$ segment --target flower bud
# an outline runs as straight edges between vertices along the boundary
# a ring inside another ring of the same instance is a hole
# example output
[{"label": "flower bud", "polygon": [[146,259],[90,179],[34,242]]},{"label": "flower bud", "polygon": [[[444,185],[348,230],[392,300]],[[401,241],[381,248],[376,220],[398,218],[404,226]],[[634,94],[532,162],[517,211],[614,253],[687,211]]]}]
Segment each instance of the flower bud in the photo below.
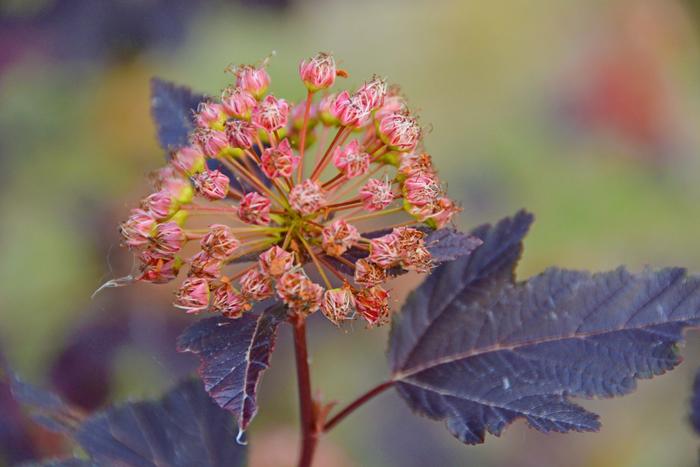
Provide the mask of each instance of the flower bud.
[{"label": "flower bud", "polygon": [[257,105],[256,99],[247,91],[243,89],[235,87],[228,87],[223,91],[221,101],[224,110],[229,116],[244,120],[248,120],[250,118],[252,109]]},{"label": "flower bud", "polygon": [[246,65],[238,68],[235,73],[237,79],[236,86],[246,91],[252,95],[257,99],[260,99],[266,91],[270,82],[270,77],[264,67],[257,67]]},{"label": "flower bud", "polygon": [[306,179],[300,184],[295,185],[289,193],[289,201],[292,207],[303,216],[309,215],[317,212],[326,205],[325,195],[320,185],[316,182],[310,179]]},{"label": "flower bud", "polygon": [[208,102],[200,102],[197,109],[195,120],[198,127],[213,127],[222,119],[222,106],[219,104]]},{"label": "flower bud", "polygon": [[288,307],[294,311],[306,315],[311,314],[320,308],[323,297],[323,288],[319,285],[313,282],[305,275],[303,271],[288,272],[283,275],[277,283],[277,294]]},{"label": "flower bud", "polygon": [[[215,158],[228,147],[228,135],[222,131],[211,129],[205,129],[199,128],[194,135],[195,141],[200,145],[201,149],[205,155],[211,158]],[[204,165],[201,170],[204,170]]]},{"label": "flower bud", "polygon": [[193,181],[196,189],[199,194],[210,200],[219,200],[224,198],[228,195],[230,179],[218,170],[206,170],[201,173],[194,176]]},{"label": "flower bud", "polygon": [[256,129],[251,123],[241,120],[230,120],[226,122],[226,134],[230,145],[235,148],[248,149],[253,146],[256,133]]},{"label": "flower bud", "polygon": [[385,116],[380,122],[378,128],[378,133],[382,141],[389,146],[390,149],[405,152],[412,151],[417,145],[421,138],[422,131],[415,118],[399,113],[396,113]]},{"label": "flower bud", "polygon": [[222,263],[221,259],[211,256],[204,251],[201,251],[190,259],[190,265],[189,276],[200,277],[208,279],[216,279],[221,276]]},{"label": "flower bud", "polygon": [[131,248],[137,248],[147,244],[152,230],[156,222],[151,214],[141,209],[133,209],[128,219],[120,225],[119,229],[123,240],[123,244]]},{"label": "flower bud", "polygon": [[345,175],[348,179],[364,175],[369,170],[370,160],[371,158],[369,154],[360,150],[360,146],[358,140],[353,140],[344,147],[337,147],[334,152],[333,161],[337,169]]},{"label": "flower bud", "polygon": [[343,91],[335,99],[331,106],[331,112],[336,119],[344,126],[360,127],[367,123],[370,113],[370,109],[365,101],[363,101],[361,96],[355,95],[351,96],[348,91]]},{"label": "flower bud", "polygon": [[144,282],[159,284],[167,283],[176,278],[182,265],[182,260],[178,257],[163,257],[152,254],[149,250],[145,250],[139,255],[140,265],[140,273],[136,280]]},{"label": "flower bud", "polygon": [[357,229],[352,225],[341,219],[333,222],[325,227],[322,232],[322,247],[325,253],[331,256],[341,256],[360,239],[360,235]]},{"label": "flower bud", "polygon": [[157,192],[150,195],[142,201],[141,206],[144,210],[148,212],[151,216],[160,221],[166,220],[172,216],[179,208],[179,204],[168,191],[164,190]]},{"label": "flower bud", "polygon": [[389,322],[390,311],[388,302],[389,294],[382,287],[376,286],[374,287],[362,289],[355,293],[355,299],[357,312],[368,322],[370,326],[377,326],[385,324]]},{"label": "flower bud", "polygon": [[206,168],[206,164],[204,156],[200,150],[193,146],[188,146],[178,150],[173,156],[171,162],[178,170],[187,175],[191,176],[202,171]]},{"label": "flower bud", "polygon": [[266,148],[261,157],[261,167],[264,173],[268,178],[272,179],[280,177],[290,177],[294,172],[300,161],[300,157],[293,153],[289,141],[285,138],[275,147]]},{"label": "flower bud", "polygon": [[369,211],[380,211],[390,205],[394,200],[394,196],[392,192],[392,185],[388,179],[383,180],[371,178],[359,191],[359,196],[363,203],[364,208]]},{"label": "flower bud", "polygon": [[209,304],[210,294],[209,283],[206,279],[195,277],[184,280],[177,292],[174,306],[184,310],[188,313],[197,313],[206,309]]},{"label": "flower bud", "polygon": [[340,321],[352,319],[353,309],[355,305],[355,299],[349,287],[346,286],[341,288],[330,289],[325,292],[321,306],[321,310],[325,317],[337,325]]},{"label": "flower bud", "polygon": [[153,248],[153,252],[163,256],[171,256],[178,252],[182,247],[186,240],[186,235],[180,226],[174,222],[167,222],[165,223],[157,224],[153,229],[152,235],[150,239]]},{"label": "flower bud", "polygon": [[256,269],[251,269],[240,278],[241,291],[245,298],[257,301],[263,300],[272,296],[274,292],[272,285],[272,280],[270,276],[262,273]]},{"label": "flower bud", "polygon": [[397,236],[392,233],[381,237],[375,238],[370,241],[370,249],[369,260],[378,265],[388,268],[398,265],[401,259],[401,246]]},{"label": "flower bud", "polygon": [[362,85],[358,90],[356,94],[358,95],[365,106],[370,111],[380,108],[383,104],[387,90],[387,85],[386,80],[375,76],[372,80]]},{"label": "flower bud", "polygon": [[320,120],[324,125],[329,126],[334,126],[340,123],[338,119],[334,114],[332,110],[335,101],[338,95],[334,94],[330,94],[323,97],[320,101],[318,105],[318,116]]},{"label": "flower bud", "polygon": [[288,103],[283,99],[278,99],[271,95],[267,95],[252,112],[251,120],[254,125],[267,131],[272,132],[286,126],[290,109]]},{"label": "flower bud", "polygon": [[435,175],[427,172],[419,172],[408,177],[404,182],[403,188],[405,200],[412,205],[417,206],[424,206],[434,204],[442,193],[442,189]]},{"label": "flower bud", "polygon": [[291,270],[294,264],[294,255],[291,253],[275,245],[260,255],[259,260],[259,265],[262,272],[275,278],[279,277],[288,271]]},{"label": "flower bud", "polygon": [[424,221],[433,228],[442,228],[450,222],[454,216],[462,210],[453,202],[453,201],[446,197],[442,196],[433,204],[433,208],[431,213],[425,216]]},{"label": "flower bud", "polygon": [[238,216],[242,222],[250,224],[267,225],[270,221],[270,211],[271,201],[265,197],[256,192],[248,192],[239,203]]},{"label": "flower bud", "polygon": [[325,53],[320,53],[310,59],[302,61],[299,66],[299,73],[302,80],[309,91],[313,92],[330,87],[334,84],[336,73],[336,65],[333,56]]},{"label": "flower bud", "polygon": [[223,260],[232,255],[240,246],[240,241],[234,235],[228,226],[219,224],[214,224],[209,227],[209,232],[201,239],[200,244],[204,252],[213,257]]},{"label": "flower bud", "polygon": [[221,313],[226,317],[233,319],[239,318],[243,312],[248,311],[253,307],[251,305],[242,294],[235,289],[228,283],[224,283],[214,289],[214,294],[212,306],[213,310]]},{"label": "flower bud", "polygon": [[386,271],[378,265],[370,262],[365,259],[360,259],[355,262],[355,269],[354,280],[357,284],[370,287],[384,283],[387,279]]}]

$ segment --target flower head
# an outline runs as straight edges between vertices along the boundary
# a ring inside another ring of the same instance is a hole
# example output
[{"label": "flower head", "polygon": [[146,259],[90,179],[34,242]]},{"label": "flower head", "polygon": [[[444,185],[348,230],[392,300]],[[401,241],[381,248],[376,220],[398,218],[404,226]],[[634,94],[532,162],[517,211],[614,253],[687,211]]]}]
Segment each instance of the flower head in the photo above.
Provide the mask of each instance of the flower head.
[{"label": "flower head", "polygon": [[335,61],[332,55],[325,53],[319,53],[311,59],[301,61],[299,68],[299,73],[302,80],[309,91],[313,92],[330,87],[334,84],[336,73],[336,66]]},{"label": "flower head", "polygon": [[331,256],[341,256],[358,241],[360,240],[360,235],[358,229],[343,219],[340,219],[331,223],[324,228],[322,232],[322,246],[325,253]]},{"label": "flower head", "polygon": [[283,99],[278,99],[271,95],[267,95],[252,112],[252,123],[258,127],[270,132],[273,132],[282,128],[287,124],[290,108],[288,103]]},{"label": "flower head", "polygon": [[244,196],[240,202],[238,210],[238,216],[243,223],[265,225],[270,222],[270,212],[271,200],[256,192],[249,192]]},{"label": "flower head", "polygon": [[354,312],[355,300],[350,287],[346,285],[340,288],[329,289],[324,294],[321,306],[321,311],[329,320],[335,324],[339,324],[340,321],[351,319]]},{"label": "flower head", "polygon": [[270,83],[270,77],[264,66],[258,67],[247,65],[243,65],[235,70],[236,80],[236,86],[241,89],[249,93],[257,99],[260,99],[266,91]]},{"label": "flower head", "polygon": [[252,109],[258,104],[254,96],[249,92],[244,89],[237,87],[228,87],[223,91],[221,100],[223,108],[227,115],[234,118],[246,120],[250,118]]},{"label": "flower head", "polygon": [[228,193],[230,181],[229,178],[218,170],[206,170],[192,177],[196,191],[203,196],[210,200],[216,200],[225,198]]},{"label": "flower head", "polygon": [[293,152],[288,140],[286,138],[275,147],[271,147],[264,150],[261,159],[261,167],[266,176],[271,179],[279,177],[290,177],[298,165],[300,158]]},{"label": "flower head", "polygon": [[192,277],[185,280],[181,285],[176,294],[176,298],[174,304],[175,307],[183,309],[188,313],[198,313],[209,307],[210,293],[209,283],[207,279],[196,277]]},{"label": "flower head", "polygon": [[131,248],[140,247],[148,244],[151,232],[157,221],[151,214],[142,209],[133,209],[129,218],[120,225],[120,232],[123,240],[123,244]]},{"label": "flower head", "polygon": [[238,291],[227,282],[224,282],[216,287],[213,294],[212,307],[214,310],[219,312],[224,316],[232,319],[239,318],[245,311],[249,311],[252,307],[249,301]]},{"label": "flower head", "polygon": [[317,212],[326,205],[325,195],[320,185],[312,180],[308,179],[293,188],[289,194],[289,201],[292,207],[303,216],[309,215]]},{"label": "flower head", "polygon": [[230,256],[240,247],[241,243],[234,235],[228,226],[220,224],[214,224],[209,227],[209,231],[203,236],[200,242],[202,251],[211,256],[222,260]]},{"label": "flower head", "polygon": [[370,163],[370,155],[366,152],[361,150],[358,140],[354,140],[344,147],[337,147],[334,154],[333,162],[337,169],[345,175],[349,179],[364,175],[368,171]]}]

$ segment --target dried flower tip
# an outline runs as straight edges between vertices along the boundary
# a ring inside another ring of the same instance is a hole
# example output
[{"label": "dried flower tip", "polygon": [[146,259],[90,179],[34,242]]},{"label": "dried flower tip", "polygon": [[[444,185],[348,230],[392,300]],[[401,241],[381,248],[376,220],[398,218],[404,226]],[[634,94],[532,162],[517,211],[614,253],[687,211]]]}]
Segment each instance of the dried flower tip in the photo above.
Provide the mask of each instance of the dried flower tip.
[{"label": "dried flower tip", "polygon": [[194,141],[198,144],[205,155],[211,158],[215,158],[228,147],[228,135],[222,131],[206,128],[198,128],[195,132],[193,136]]},{"label": "dried flower tip", "polygon": [[152,215],[141,209],[133,209],[129,218],[119,226],[120,233],[123,239],[123,244],[131,248],[137,248],[146,245],[149,240],[150,234],[156,222]]},{"label": "dried flower tip", "polygon": [[405,200],[410,204],[418,207],[435,204],[444,191],[443,190],[434,174],[425,172],[419,172],[408,177],[404,182],[403,188]]},{"label": "dried flower tip", "polygon": [[370,240],[370,249],[369,260],[372,262],[385,268],[389,268],[398,265],[401,259],[401,246],[398,237],[392,233]]},{"label": "dried flower tip", "polygon": [[372,80],[364,84],[358,89],[357,94],[363,103],[368,109],[370,111],[380,108],[383,104],[387,91],[387,83],[385,79],[375,76]]},{"label": "dried flower tip", "polygon": [[240,278],[241,291],[245,298],[257,301],[263,300],[272,296],[274,292],[273,289],[272,278],[256,269],[252,269],[246,273]]},{"label": "dried flower tip", "polygon": [[403,252],[401,264],[404,269],[414,271],[421,273],[427,273],[431,271],[433,265],[432,256],[426,247],[421,245],[411,249],[407,249]]},{"label": "dried flower tip", "polygon": [[360,127],[366,124],[370,115],[371,110],[362,96],[356,94],[351,96],[348,91],[343,91],[335,99],[331,106],[331,112],[336,119],[344,126]]},{"label": "dried flower tip", "polygon": [[260,268],[262,272],[276,278],[291,270],[294,264],[294,255],[276,245],[275,245],[260,255],[259,262]]},{"label": "dried flower tip", "polygon": [[325,317],[337,325],[341,321],[352,319],[354,312],[355,300],[350,288],[346,286],[340,288],[330,289],[325,292],[321,306],[321,310]]},{"label": "dried flower tip", "polygon": [[145,198],[141,203],[142,209],[146,211],[154,218],[160,221],[164,221],[171,217],[179,208],[179,204],[168,191],[163,190],[152,194]]},{"label": "dried flower tip", "polygon": [[211,256],[204,251],[200,251],[190,259],[190,265],[189,276],[200,277],[208,279],[216,279],[221,276],[222,260],[218,258]]},{"label": "dried flower tip", "polygon": [[196,123],[199,127],[214,127],[222,118],[222,108],[221,104],[209,102],[201,102],[198,106],[195,119]]},{"label": "dried flower tip", "polygon": [[382,141],[394,150],[405,152],[412,151],[417,145],[421,138],[422,130],[414,117],[398,113],[394,113],[386,116],[380,122],[378,128],[379,135]]},{"label": "dried flower tip", "polygon": [[287,272],[277,281],[277,294],[289,308],[298,313],[305,315],[311,314],[320,308],[323,297],[323,288],[319,285],[313,282],[301,271]]},{"label": "dried flower tip", "polygon": [[369,154],[361,150],[358,140],[353,140],[344,147],[337,147],[334,152],[333,161],[337,169],[348,179],[364,175],[369,170],[370,160],[371,158]]},{"label": "dried flower tip", "polygon": [[317,212],[326,205],[325,194],[320,185],[316,182],[310,179],[306,179],[300,184],[293,187],[289,194],[289,201],[292,207],[303,216],[306,216]]},{"label": "dried flower tip", "polygon": [[162,256],[171,256],[180,251],[186,240],[186,235],[180,226],[174,222],[165,222],[167,223],[158,224],[154,227],[150,239],[153,252]]},{"label": "dried flower tip", "polygon": [[223,260],[230,256],[239,248],[241,243],[234,235],[228,226],[219,224],[212,224],[209,231],[202,239],[200,243],[203,251],[213,257]]},{"label": "dried flower tip", "polygon": [[407,153],[402,156],[399,166],[398,172],[407,177],[420,173],[435,174],[435,170],[433,166],[432,159],[430,155],[426,153],[414,154],[416,153]]},{"label": "dried flower tip", "polygon": [[432,212],[426,216],[422,220],[427,223],[430,227],[438,229],[438,228],[442,228],[450,222],[454,216],[462,210],[450,199],[443,196],[438,199],[432,206]]},{"label": "dried flower tip", "polygon": [[194,176],[193,180],[195,188],[199,194],[210,200],[219,200],[224,198],[228,195],[229,189],[229,178],[218,170],[206,170],[201,173]]},{"label": "dried flower tip", "polygon": [[325,53],[318,53],[315,57],[302,61],[299,66],[299,73],[302,80],[309,91],[312,92],[331,87],[334,83],[336,75],[336,66],[335,61],[332,55]]},{"label": "dried flower tip", "polygon": [[163,257],[152,254],[149,250],[145,250],[139,255],[140,265],[140,273],[136,278],[136,280],[144,282],[160,284],[168,283],[176,278],[182,265],[182,260],[178,257]]},{"label": "dried flower tip", "polygon": [[239,203],[238,216],[241,221],[249,224],[266,225],[270,223],[270,211],[271,201],[264,196],[256,192],[248,192]]},{"label": "dried flower tip", "polygon": [[389,296],[388,292],[378,286],[370,288],[365,288],[360,290],[355,293],[355,299],[357,312],[368,322],[370,326],[379,326],[388,323],[390,312],[388,300]]},{"label": "dried flower tip", "polygon": [[209,282],[203,278],[193,277],[184,280],[177,292],[174,306],[184,310],[188,313],[197,313],[206,309],[209,304],[210,295]]},{"label": "dried flower tip", "polygon": [[333,222],[325,227],[322,232],[322,247],[325,253],[331,256],[341,256],[360,239],[359,231],[352,225],[341,219]]},{"label": "dried flower tip", "polygon": [[173,166],[186,175],[191,176],[202,171],[206,168],[206,164],[204,156],[198,148],[192,146],[188,146],[178,150],[172,157],[171,162]]},{"label": "dried flower tip", "polygon": [[383,180],[371,178],[359,191],[359,196],[363,203],[364,208],[369,211],[380,211],[390,205],[394,200],[394,196],[392,192],[392,183],[386,178]]},{"label": "dried flower tip", "polygon": [[223,91],[221,100],[224,111],[230,116],[240,119],[246,120],[250,118],[252,109],[258,104],[254,96],[247,91],[237,87],[228,87]]},{"label": "dried flower tip", "polygon": [[235,148],[248,149],[253,146],[256,133],[255,127],[249,122],[242,120],[230,120],[226,122],[225,131],[230,145]]},{"label": "dried flower tip", "polygon": [[264,150],[261,159],[261,167],[264,173],[268,178],[289,177],[293,174],[300,161],[300,157],[293,153],[289,142],[286,137],[275,147],[271,147]]},{"label": "dried flower tip", "polygon": [[273,132],[282,128],[287,124],[290,107],[286,100],[276,98],[272,95],[268,95],[258,105],[253,111],[251,119],[252,123],[258,127],[270,132]]},{"label": "dried flower tip", "polygon": [[233,319],[239,318],[243,313],[250,310],[252,306],[245,297],[228,283],[223,283],[214,289],[214,294],[212,306],[213,310],[222,313],[223,316]]},{"label": "dried flower tip", "polygon": [[264,67],[256,67],[249,65],[244,65],[239,67],[234,71],[237,79],[236,86],[248,92],[257,99],[260,99],[264,94],[269,86],[270,81],[270,77]]},{"label": "dried flower tip", "polygon": [[370,262],[365,259],[360,259],[355,262],[355,269],[354,280],[357,284],[370,287],[384,283],[387,279],[387,275],[385,269],[376,264]]}]

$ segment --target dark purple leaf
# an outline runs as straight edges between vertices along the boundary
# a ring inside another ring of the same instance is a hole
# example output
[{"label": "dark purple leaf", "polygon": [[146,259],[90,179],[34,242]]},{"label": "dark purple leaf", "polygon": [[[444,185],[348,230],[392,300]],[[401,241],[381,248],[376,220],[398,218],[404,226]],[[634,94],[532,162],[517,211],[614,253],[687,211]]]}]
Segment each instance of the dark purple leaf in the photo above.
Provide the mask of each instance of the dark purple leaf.
[{"label": "dark purple leaf", "polygon": [[696,433],[700,435],[700,370],[698,370],[695,377],[693,387],[693,391],[691,403],[690,421]]},{"label": "dark purple leaf", "polygon": [[151,108],[152,116],[156,126],[160,143],[163,148],[168,151],[175,150],[188,144],[190,134],[194,129],[193,113],[199,104],[206,98],[202,95],[194,93],[189,87],[180,86],[154,77],[151,82]]},{"label": "dark purple leaf", "polygon": [[451,228],[444,228],[432,232],[425,238],[425,243],[433,258],[434,264],[439,264],[457,259],[457,258],[471,254],[477,248],[484,242],[476,236],[468,235]]},{"label": "dark purple leaf", "polygon": [[9,373],[3,357],[0,352],[0,465],[13,465],[37,458],[37,450],[33,443],[26,418],[19,405],[12,394]]},{"label": "dark purple leaf", "polygon": [[278,325],[286,318],[286,309],[281,305],[273,305],[260,314],[248,313],[234,320],[223,317],[218,317],[201,320],[185,330],[178,340],[178,351],[195,353],[200,357],[201,365],[199,371],[206,390],[222,408],[229,410],[235,415],[241,432],[245,431],[258,410],[256,399],[258,384],[264,370],[268,368],[270,356],[274,348]]},{"label": "dark purple leaf", "polygon": [[513,267],[520,253],[522,234],[512,236],[512,229],[519,224],[518,217],[481,232],[485,242],[474,254],[439,267],[409,299],[392,329],[389,357],[396,387],[412,409],[431,418],[445,420],[448,430],[461,441],[472,444],[483,442],[486,431],[498,436],[515,418],[525,418],[529,425],[541,431],[593,431],[599,428],[598,417],[570,401],[568,396],[591,397],[610,397],[629,393],[634,389],[638,378],[650,378],[673,368],[681,361],[676,349],[684,328],[700,324],[700,279],[686,275],[684,269],[668,269],[631,274],[623,268],[600,274],[552,269],[523,283],[513,284]]},{"label": "dark purple leaf", "polygon": [[152,466],[157,465],[179,467],[199,466],[204,467],[232,467],[245,465],[245,448],[236,442],[235,422],[231,416],[215,404],[202,388],[200,381],[190,380],[174,388],[159,401],[152,401],[132,403],[105,411],[90,418],[82,425],[75,435],[76,440],[97,464],[115,466]]},{"label": "dark purple leaf", "polygon": [[89,460],[74,458],[70,458],[68,459],[55,459],[47,461],[40,463],[36,463],[26,464],[21,467],[100,467],[99,464]]}]

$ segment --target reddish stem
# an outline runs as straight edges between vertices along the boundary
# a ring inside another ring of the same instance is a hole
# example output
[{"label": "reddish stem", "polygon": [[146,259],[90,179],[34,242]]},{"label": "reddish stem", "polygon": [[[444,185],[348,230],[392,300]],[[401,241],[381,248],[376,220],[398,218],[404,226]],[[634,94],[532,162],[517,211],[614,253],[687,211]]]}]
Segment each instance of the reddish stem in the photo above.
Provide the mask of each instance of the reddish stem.
[{"label": "reddish stem", "polygon": [[393,386],[394,382],[390,380],[380,384],[371,389],[359,397],[343,409],[328,421],[324,425],[323,429],[324,433],[329,431],[354,411],[373,398]]},{"label": "reddish stem", "polygon": [[301,183],[303,175],[304,167],[304,157],[305,149],[308,127],[309,115],[313,97],[313,93],[308,90],[303,121],[302,131],[301,131],[299,151],[300,155],[300,159],[298,167],[297,179],[297,183]]},{"label": "reddish stem", "polygon": [[318,440],[318,433],[316,429],[315,413],[312,396],[308,359],[306,337],[305,321],[303,317],[298,315],[291,319],[294,330],[294,340],[299,398],[300,414],[302,435],[301,438],[301,449],[298,463],[298,467],[310,467]]}]

